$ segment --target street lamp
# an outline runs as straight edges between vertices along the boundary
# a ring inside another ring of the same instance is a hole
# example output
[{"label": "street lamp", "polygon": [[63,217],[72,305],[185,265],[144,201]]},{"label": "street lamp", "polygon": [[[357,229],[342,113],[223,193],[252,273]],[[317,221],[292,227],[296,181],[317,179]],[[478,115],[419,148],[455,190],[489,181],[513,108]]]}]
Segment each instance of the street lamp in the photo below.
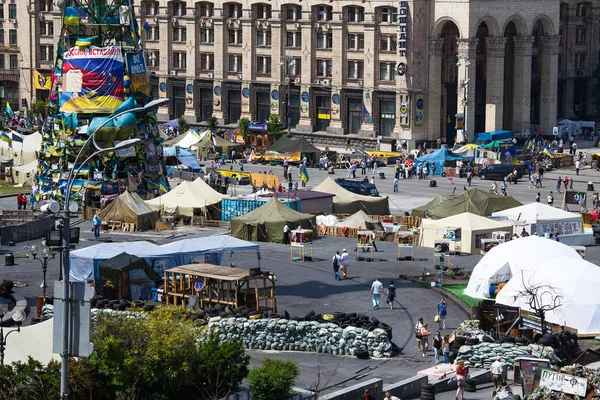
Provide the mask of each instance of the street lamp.
[{"label": "street lamp", "polygon": [[42,266],[43,276],[43,281],[41,287],[43,287],[43,304],[46,304],[46,297],[47,279],[46,281],[47,273],[47,268],[49,259],[54,259],[56,253],[47,247],[43,246],[43,257],[41,258],[37,257],[38,251],[38,247],[35,245],[33,245],[29,248],[33,259],[40,261]]},{"label": "street lamp", "polygon": [[3,320],[4,316],[8,313],[8,305],[4,304],[0,304],[0,365],[4,365],[4,360],[6,345],[6,341],[8,336],[13,332],[20,332],[20,327],[25,319],[26,317],[25,313],[21,310],[17,310],[13,312],[12,317],[13,320],[17,326],[17,330],[12,330],[4,334],[4,327]]},{"label": "street lamp", "polygon": [[[469,56],[465,56],[457,55],[458,61],[456,64],[457,67],[464,66],[464,79],[460,81],[460,84],[463,89],[463,97],[462,101],[463,111],[463,141],[464,143],[468,142],[467,137],[467,112],[468,100],[467,96],[468,88],[470,81],[468,77],[468,69],[471,64]],[[461,64],[461,60],[464,62]]]},{"label": "street lamp", "polygon": [[70,250],[71,240],[70,217],[70,195],[74,181],[74,177],[78,174],[82,167],[91,159],[99,154],[124,148],[129,147],[142,141],[138,138],[125,140],[110,148],[100,148],[95,140],[96,133],[110,122],[123,115],[140,111],[148,111],[169,102],[168,98],[153,100],[142,107],[138,107],[112,115],[91,133],[86,141],[82,146],[74,161],[73,166],[77,165],[77,162],[88,144],[92,142],[97,151],[92,154],[85,160],[81,164],[76,170],[72,169],[70,170],[64,195],[65,197],[63,216],[63,263],[64,273],[63,292],[64,306],[62,339],[63,345],[61,356],[61,398],[68,399],[68,363],[70,339],[69,328],[71,315],[70,296]]},{"label": "street lamp", "polygon": [[287,65],[285,82],[287,83],[286,106],[286,113],[287,118],[286,120],[287,128],[288,134],[287,132],[288,137],[291,136],[291,123],[290,102],[291,80],[290,73],[291,69],[295,66],[296,62],[294,56],[282,56],[280,59],[280,65],[282,66]]}]

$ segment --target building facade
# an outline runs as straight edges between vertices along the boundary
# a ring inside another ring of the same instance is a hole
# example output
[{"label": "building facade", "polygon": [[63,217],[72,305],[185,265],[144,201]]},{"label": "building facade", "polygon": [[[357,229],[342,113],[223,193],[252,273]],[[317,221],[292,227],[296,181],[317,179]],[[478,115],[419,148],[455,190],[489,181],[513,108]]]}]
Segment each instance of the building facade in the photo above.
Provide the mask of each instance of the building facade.
[{"label": "building facade", "polygon": [[[143,38],[155,96],[171,98],[170,105],[158,111],[162,119],[184,117],[191,122],[202,122],[215,115],[222,124],[234,126],[242,116],[261,123],[274,113],[284,120],[289,116],[293,131],[316,136],[343,138],[378,137],[454,143],[457,125],[466,129],[467,138],[478,132],[502,129],[521,131],[537,126],[550,133],[558,118],[580,118],[591,113],[590,89],[592,72],[598,62],[600,39],[600,2],[521,0],[428,1],[424,0],[330,0],[136,1],[139,24],[146,27]],[[16,110],[48,94],[33,88],[33,69],[50,75],[60,27],[60,11],[48,0],[0,0],[0,97],[1,102],[9,101]]]}]

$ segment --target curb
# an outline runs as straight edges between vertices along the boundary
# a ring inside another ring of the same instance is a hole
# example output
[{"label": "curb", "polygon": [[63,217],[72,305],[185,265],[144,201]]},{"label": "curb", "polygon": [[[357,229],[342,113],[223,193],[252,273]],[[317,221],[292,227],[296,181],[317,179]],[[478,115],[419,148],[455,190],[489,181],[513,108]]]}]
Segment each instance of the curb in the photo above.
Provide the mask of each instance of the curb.
[{"label": "curb", "polygon": [[[17,195],[15,194],[0,194],[0,199],[3,198],[15,197]],[[22,192],[22,194],[29,195],[31,194],[30,190],[29,192]]]}]

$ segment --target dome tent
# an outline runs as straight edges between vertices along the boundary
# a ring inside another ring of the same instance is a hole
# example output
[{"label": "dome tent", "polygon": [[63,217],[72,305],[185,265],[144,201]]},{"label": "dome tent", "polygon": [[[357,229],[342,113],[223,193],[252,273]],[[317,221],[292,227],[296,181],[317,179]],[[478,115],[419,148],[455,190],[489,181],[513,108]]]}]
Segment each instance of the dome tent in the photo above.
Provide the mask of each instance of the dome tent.
[{"label": "dome tent", "polygon": [[283,243],[283,230],[286,223],[291,230],[297,228],[299,224],[304,229],[310,229],[314,231],[316,227],[316,217],[312,215],[298,212],[287,207],[283,204],[274,196],[262,206],[247,214],[231,220],[231,235],[237,238],[245,240]]}]

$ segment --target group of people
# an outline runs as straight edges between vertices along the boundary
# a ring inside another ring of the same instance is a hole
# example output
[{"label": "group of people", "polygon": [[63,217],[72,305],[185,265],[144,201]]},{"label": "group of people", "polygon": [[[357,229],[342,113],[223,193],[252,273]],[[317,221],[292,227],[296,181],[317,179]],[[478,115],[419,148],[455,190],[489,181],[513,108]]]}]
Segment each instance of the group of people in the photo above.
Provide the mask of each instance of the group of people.
[{"label": "group of people", "polygon": [[341,256],[338,250],[332,259],[332,265],[334,273],[334,278],[337,280],[347,279],[349,263],[349,255],[346,249],[343,249]]},{"label": "group of people", "polygon": [[570,180],[568,176],[565,176],[564,179],[560,176],[557,179],[557,184],[556,189],[557,187],[557,192],[560,193],[561,187],[564,183],[564,189],[565,191],[569,190],[573,190],[573,186],[574,182],[573,180]]},{"label": "group of people", "polygon": [[380,306],[381,295],[387,295],[386,302],[389,306],[390,310],[393,309],[393,305],[396,295],[396,288],[393,280],[391,280],[386,292],[383,287],[383,285],[377,277],[371,286],[370,293],[372,297],[373,309],[378,310]]}]

